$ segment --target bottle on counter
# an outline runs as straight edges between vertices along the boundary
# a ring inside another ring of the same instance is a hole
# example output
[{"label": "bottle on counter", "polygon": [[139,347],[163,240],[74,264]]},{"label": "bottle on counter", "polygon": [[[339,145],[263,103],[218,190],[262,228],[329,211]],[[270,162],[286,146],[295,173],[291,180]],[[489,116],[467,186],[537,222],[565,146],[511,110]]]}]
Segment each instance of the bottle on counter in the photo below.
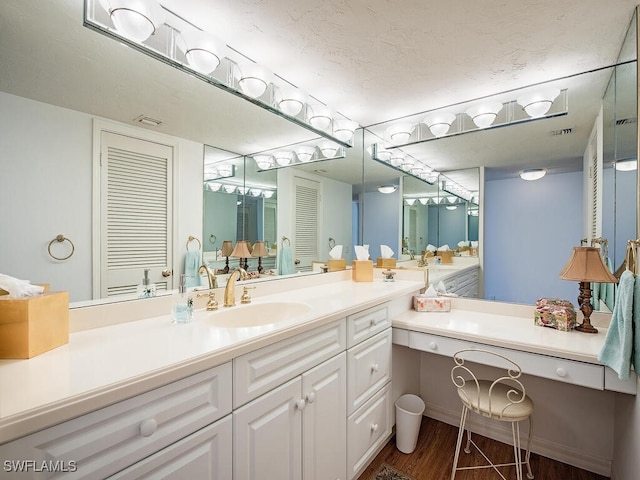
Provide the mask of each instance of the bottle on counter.
[{"label": "bottle on counter", "polygon": [[186,281],[186,275],[181,273],[178,291],[174,296],[172,308],[172,323],[177,324],[187,323],[191,322],[193,314],[193,299],[190,293],[187,292]]},{"label": "bottle on counter", "polygon": [[149,273],[149,269],[144,269],[144,277],[141,284],[137,286],[137,298],[148,298],[156,296],[156,285],[150,282]]}]

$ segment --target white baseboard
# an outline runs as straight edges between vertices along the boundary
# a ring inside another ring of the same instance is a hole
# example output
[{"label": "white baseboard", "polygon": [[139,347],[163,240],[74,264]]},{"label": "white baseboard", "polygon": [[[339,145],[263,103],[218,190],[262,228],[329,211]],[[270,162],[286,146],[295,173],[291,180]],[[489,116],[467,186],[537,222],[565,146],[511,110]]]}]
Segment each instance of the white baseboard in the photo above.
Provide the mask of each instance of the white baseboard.
[{"label": "white baseboard", "polygon": [[[554,460],[569,464],[576,467],[605,476],[610,478],[612,467],[612,461],[592,454],[587,454],[579,450],[546,439],[542,439],[535,436],[535,426],[531,446],[532,452]],[[511,427],[505,423],[492,421],[475,415],[470,415],[467,419],[467,424],[472,432],[510,445],[513,443],[512,438]],[[457,427],[460,421],[461,410],[456,411],[443,408],[437,405],[427,403],[424,415]]]}]

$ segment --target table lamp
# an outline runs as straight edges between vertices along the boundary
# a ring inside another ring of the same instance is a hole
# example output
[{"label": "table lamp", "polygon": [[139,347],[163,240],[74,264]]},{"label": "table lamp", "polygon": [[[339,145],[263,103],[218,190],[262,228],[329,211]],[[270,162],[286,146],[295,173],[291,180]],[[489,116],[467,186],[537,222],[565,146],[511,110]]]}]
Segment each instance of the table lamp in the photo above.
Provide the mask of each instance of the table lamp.
[{"label": "table lamp", "polygon": [[256,241],[253,247],[252,256],[258,257],[258,272],[261,273],[264,269],[262,265],[262,257],[268,257],[269,255],[267,251],[265,246],[264,241]]},{"label": "table lamp", "polygon": [[252,256],[250,250],[247,240],[237,241],[235,248],[230,256],[234,258],[240,258],[239,266],[247,270],[248,268],[248,264],[247,259]]},{"label": "table lamp", "polygon": [[222,243],[221,252],[222,256],[226,257],[226,262],[223,271],[225,274],[229,272],[229,257],[233,252],[233,250],[232,241],[226,240]]},{"label": "table lamp", "polygon": [[577,326],[576,330],[587,333],[598,333],[597,329],[590,324],[590,316],[593,311],[593,307],[591,303],[591,282],[606,283],[617,283],[616,277],[612,274],[606,266],[600,253],[600,248],[596,247],[574,247],[572,254],[568,262],[560,273],[562,280],[571,280],[580,282],[579,287],[578,305],[584,316],[583,323]]}]

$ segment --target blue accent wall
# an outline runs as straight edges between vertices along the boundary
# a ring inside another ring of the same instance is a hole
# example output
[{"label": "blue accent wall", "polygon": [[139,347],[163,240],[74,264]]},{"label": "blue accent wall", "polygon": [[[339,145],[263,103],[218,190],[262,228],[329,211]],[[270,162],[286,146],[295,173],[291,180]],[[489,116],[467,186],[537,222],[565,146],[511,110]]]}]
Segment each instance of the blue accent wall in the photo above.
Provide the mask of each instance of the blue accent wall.
[{"label": "blue accent wall", "polygon": [[380,244],[388,245],[394,252],[396,259],[401,251],[398,232],[401,231],[401,200],[400,191],[397,190],[390,194],[382,194],[378,192],[366,192],[364,195],[364,203],[362,212],[364,225],[363,240],[363,244],[370,244],[369,250],[371,259],[375,261],[380,255]]},{"label": "blue accent wall", "polygon": [[582,235],[582,172],[548,175],[539,180],[530,182],[519,179],[492,180],[485,183],[484,264],[485,298],[499,301],[532,304],[540,297],[556,297],[568,299],[576,305],[579,283],[561,280],[559,273],[569,259],[574,246],[579,246]]}]

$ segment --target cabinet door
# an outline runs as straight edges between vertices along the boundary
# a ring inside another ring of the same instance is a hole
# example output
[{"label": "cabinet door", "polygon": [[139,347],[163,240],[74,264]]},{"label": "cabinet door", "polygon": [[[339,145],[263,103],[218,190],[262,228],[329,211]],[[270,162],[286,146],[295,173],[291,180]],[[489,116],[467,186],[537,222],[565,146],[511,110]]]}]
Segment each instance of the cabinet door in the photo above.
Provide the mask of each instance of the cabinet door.
[{"label": "cabinet door", "polygon": [[223,419],[201,430],[141,461],[108,479],[111,480],[140,480],[147,479],[151,480],[174,479],[225,480],[232,478],[232,416],[229,415]]},{"label": "cabinet door", "polygon": [[233,460],[235,480],[299,480],[302,476],[302,410],[306,404],[302,397],[302,380],[299,376],[239,409],[233,413],[234,429]]},{"label": "cabinet door", "polygon": [[346,480],[346,354],[343,353],[303,374],[303,393],[306,403],[303,413],[303,480]]}]

